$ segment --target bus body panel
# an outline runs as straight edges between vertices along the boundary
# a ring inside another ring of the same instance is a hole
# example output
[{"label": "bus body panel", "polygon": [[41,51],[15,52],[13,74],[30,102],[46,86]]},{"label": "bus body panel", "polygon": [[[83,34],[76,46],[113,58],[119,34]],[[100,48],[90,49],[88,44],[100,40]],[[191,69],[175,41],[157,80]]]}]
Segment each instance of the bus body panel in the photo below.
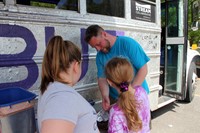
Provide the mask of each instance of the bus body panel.
[{"label": "bus body panel", "polygon": [[[66,17],[58,17],[47,15],[34,15],[23,13],[18,13],[27,11],[22,7],[9,6],[11,7],[4,7],[11,11],[2,11],[0,17],[0,29],[1,49],[0,55],[1,63],[0,71],[4,74],[0,78],[0,88],[5,88],[11,86],[18,86],[29,90],[37,94],[39,94],[42,58],[48,41],[53,35],[61,35],[65,39],[70,40],[79,46],[82,50],[83,67],[82,68],[82,76],[80,82],[75,87],[86,99],[100,102],[101,98],[97,84],[95,59],[96,57],[96,50],[91,48],[83,41],[85,28],[89,25],[95,23],[101,25],[109,32],[111,32],[117,35],[123,35],[132,37],[141,44],[145,51],[151,59],[148,63],[148,73],[147,80],[151,92],[149,97],[152,102],[151,107],[153,111],[156,106],[159,88],[159,79],[160,71],[159,73],[160,55],[160,29],[159,25],[143,22],[138,27],[138,21],[129,20],[129,21],[119,18],[102,17],[101,21],[97,20],[101,15],[89,15],[84,17],[84,20],[79,21],[82,15],[77,16],[77,12],[70,12],[71,15],[75,17],[64,18]],[[35,16],[41,16],[40,20]],[[49,9],[45,9],[48,11],[53,11]],[[38,10],[34,8],[36,12]],[[14,14],[17,17],[13,17]],[[39,12],[40,8],[38,8]]]},{"label": "bus body panel", "polygon": [[[187,56],[187,71],[186,71],[188,74],[189,68],[189,67],[191,63],[194,59],[195,57],[200,58],[200,53],[198,51],[194,50],[193,50],[189,48],[187,52],[188,53]],[[189,75],[185,75],[187,76]],[[186,78],[187,80],[187,77]]]},{"label": "bus body panel", "polygon": [[33,92],[39,95],[39,90],[41,78],[41,70],[43,55],[47,44],[50,38],[54,35],[60,35],[65,39],[69,40],[78,45],[82,51],[82,61],[83,61],[81,78],[79,82],[75,85],[75,89],[89,101],[93,100],[95,103],[95,109],[100,111],[101,105],[101,95],[97,83],[97,72],[95,60],[96,58],[96,50],[92,48],[84,42],[84,34],[85,30],[89,25],[94,24],[101,25],[104,29],[113,34],[116,35],[130,36],[140,43],[150,59],[148,63],[148,74],[146,78],[150,89],[149,97],[151,110],[155,110],[159,108],[159,91],[164,88],[159,84],[160,72],[160,58],[161,54],[160,50],[161,44],[161,19],[160,15],[161,11],[161,4],[159,0],[155,4],[155,12],[156,22],[154,23],[131,19],[130,12],[130,1],[125,1],[126,13],[125,18],[114,17],[102,15],[87,13],[85,7],[86,6],[85,1],[80,1],[80,13],[78,12],[65,10],[53,9],[37,7],[21,5],[16,5],[14,0],[13,2],[4,4],[0,2],[0,72],[2,73],[0,77],[0,89],[12,86],[18,86]]},{"label": "bus body panel", "polygon": [[[187,87],[191,85],[188,84],[188,74],[189,76],[191,72],[192,72],[192,81],[193,83],[191,84],[197,85],[194,83],[198,82],[196,81],[198,77],[200,77],[200,75],[198,73],[199,70],[200,72],[200,68],[198,67],[198,63],[200,60],[200,53],[198,51],[190,49],[191,48],[188,48],[187,55],[187,60],[186,75],[186,91],[184,93],[185,97],[184,98],[185,98],[189,90],[187,89],[195,89],[193,88],[189,88]],[[195,73],[192,71],[190,71],[189,71],[191,66],[189,66],[193,63],[195,63],[196,68],[195,66],[194,70],[195,68]],[[185,99],[181,99],[183,100]]]}]

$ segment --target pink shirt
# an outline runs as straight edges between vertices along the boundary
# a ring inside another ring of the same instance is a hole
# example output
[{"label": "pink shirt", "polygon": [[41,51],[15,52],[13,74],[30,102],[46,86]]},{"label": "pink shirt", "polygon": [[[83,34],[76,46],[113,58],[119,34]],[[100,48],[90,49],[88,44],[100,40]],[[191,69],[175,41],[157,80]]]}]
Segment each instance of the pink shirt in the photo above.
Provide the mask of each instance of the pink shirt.
[{"label": "pink shirt", "polygon": [[[136,86],[135,89],[135,96],[136,100],[138,100],[140,104],[140,110],[138,110],[139,116],[141,118],[143,125],[142,130],[136,133],[148,133],[150,132],[150,108],[149,103],[148,96],[145,90],[140,86]],[[135,133],[135,132],[129,130],[127,126],[127,122],[123,112],[122,111],[118,106],[116,103],[110,110],[109,119],[109,126],[108,133]]]}]

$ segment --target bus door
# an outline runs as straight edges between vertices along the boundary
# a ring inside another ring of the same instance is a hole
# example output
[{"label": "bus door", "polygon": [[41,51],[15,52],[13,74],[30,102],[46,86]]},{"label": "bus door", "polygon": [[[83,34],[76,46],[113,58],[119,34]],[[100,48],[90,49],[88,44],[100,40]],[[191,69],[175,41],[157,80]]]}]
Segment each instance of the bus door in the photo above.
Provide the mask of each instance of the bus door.
[{"label": "bus door", "polygon": [[185,19],[184,12],[184,0],[167,0],[161,5],[162,9],[162,13],[165,17],[161,16],[162,20],[162,31],[161,38],[163,39],[161,42],[161,64],[162,62],[161,67],[163,66],[163,72],[163,82],[161,83],[163,87],[162,94],[162,96],[176,97],[182,97],[183,93],[183,86],[185,82],[185,77],[186,57],[187,57],[186,50],[185,32],[186,24],[184,20]]}]

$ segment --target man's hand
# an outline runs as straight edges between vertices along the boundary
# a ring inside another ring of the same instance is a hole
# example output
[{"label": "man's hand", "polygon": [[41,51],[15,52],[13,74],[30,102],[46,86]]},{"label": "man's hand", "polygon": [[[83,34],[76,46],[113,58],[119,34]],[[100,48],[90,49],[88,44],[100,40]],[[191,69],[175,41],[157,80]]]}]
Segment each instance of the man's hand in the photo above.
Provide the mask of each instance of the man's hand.
[{"label": "man's hand", "polygon": [[110,101],[109,97],[106,97],[102,98],[102,106],[105,111],[109,110],[110,108]]},{"label": "man's hand", "polygon": [[101,92],[102,98],[102,106],[104,110],[109,110],[110,109],[110,105],[109,92],[109,87],[106,79],[104,78],[99,78],[98,81],[99,88]]}]

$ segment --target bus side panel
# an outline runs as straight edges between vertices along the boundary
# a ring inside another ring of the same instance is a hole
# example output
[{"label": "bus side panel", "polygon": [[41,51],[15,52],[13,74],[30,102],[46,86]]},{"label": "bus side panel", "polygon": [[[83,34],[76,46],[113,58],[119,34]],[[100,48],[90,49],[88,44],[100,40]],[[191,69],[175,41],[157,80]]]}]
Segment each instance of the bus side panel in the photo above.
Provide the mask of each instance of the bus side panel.
[{"label": "bus side panel", "polygon": [[82,59],[83,61],[81,78],[79,82],[75,87],[87,100],[100,101],[101,99],[100,93],[96,81],[96,66],[95,59],[92,55],[96,55],[95,51],[88,51],[88,45],[83,42],[83,36],[84,28],[76,25],[60,24],[55,25],[55,24],[48,23],[48,25],[44,23],[40,23],[36,22],[28,23],[21,21],[13,21],[12,23],[9,21],[0,21],[0,74],[1,72],[0,81],[0,89],[10,87],[21,87],[25,89],[33,92],[39,95],[39,89],[41,78],[41,70],[43,55],[47,44],[50,38],[54,35],[61,35],[64,39],[69,40],[78,45],[82,50]]},{"label": "bus side panel", "polygon": [[126,35],[131,37],[135,39],[135,40],[139,42],[149,57],[150,59],[151,60],[147,63],[148,67],[148,74],[146,78],[147,82],[149,86],[150,92],[149,97],[150,103],[150,107],[152,111],[157,109],[158,107],[159,90],[163,88],[159,85],[160,69],[160,34],[158,31],[154,31],[147,29],[148,30],[141,29],[135,30],[134,28],[134,31],[128,31],[126,34]]},{"label": "bus side panel", "polygon": [[[96,50],[89,47],[83,40],[84,34],[84,28],[76,25],[68,24],[48,24],[33,22],[30,25],[25,22],[21,22],[16,21],[11,24],[3,22],[6,24],[1,23],[0,26],[2,30],[0,31],[1,43],[1,52],[0,56],[1,60],[1,66],[0,71],[4,74],[0,78],[0,88],[4,88],[12,86],[16,86],[24,88],[34,92],[34,93],[39,94],[38,89],[40,85],[41,69],[41,65],[43,56],[48,40],[54,35],[61,35],[65,39],[70,40],[76,44],[82,49],[83,61],[82,74],[80,82],[76,86],[77,90],[83,94],[86,99],[98,101],[100,100],[100,94],[97,86],[96,77],[96,67],[95,60]],[[159,40],[160,36],[157,32],[148,32],[143,30],[125,31],[122,29],[117,29],[119,34],[124,32],[124,35],[129,36],[135,39],[139,42],[146,52],[151,59],[148,63],[148,69],[149,73],[147,77],[147,81],[151,92],[149,96],[151,103],[151,110],[155,109],[157,105],[158,92],[160,88],[159,84],[160,50],[160,44]],[[97,91],[97,95],[91,95],[87,92],[93,92],[91,91],[85,91],[89,89],[94,89]],[[111,31],[115,29],[110,29]]]}]

